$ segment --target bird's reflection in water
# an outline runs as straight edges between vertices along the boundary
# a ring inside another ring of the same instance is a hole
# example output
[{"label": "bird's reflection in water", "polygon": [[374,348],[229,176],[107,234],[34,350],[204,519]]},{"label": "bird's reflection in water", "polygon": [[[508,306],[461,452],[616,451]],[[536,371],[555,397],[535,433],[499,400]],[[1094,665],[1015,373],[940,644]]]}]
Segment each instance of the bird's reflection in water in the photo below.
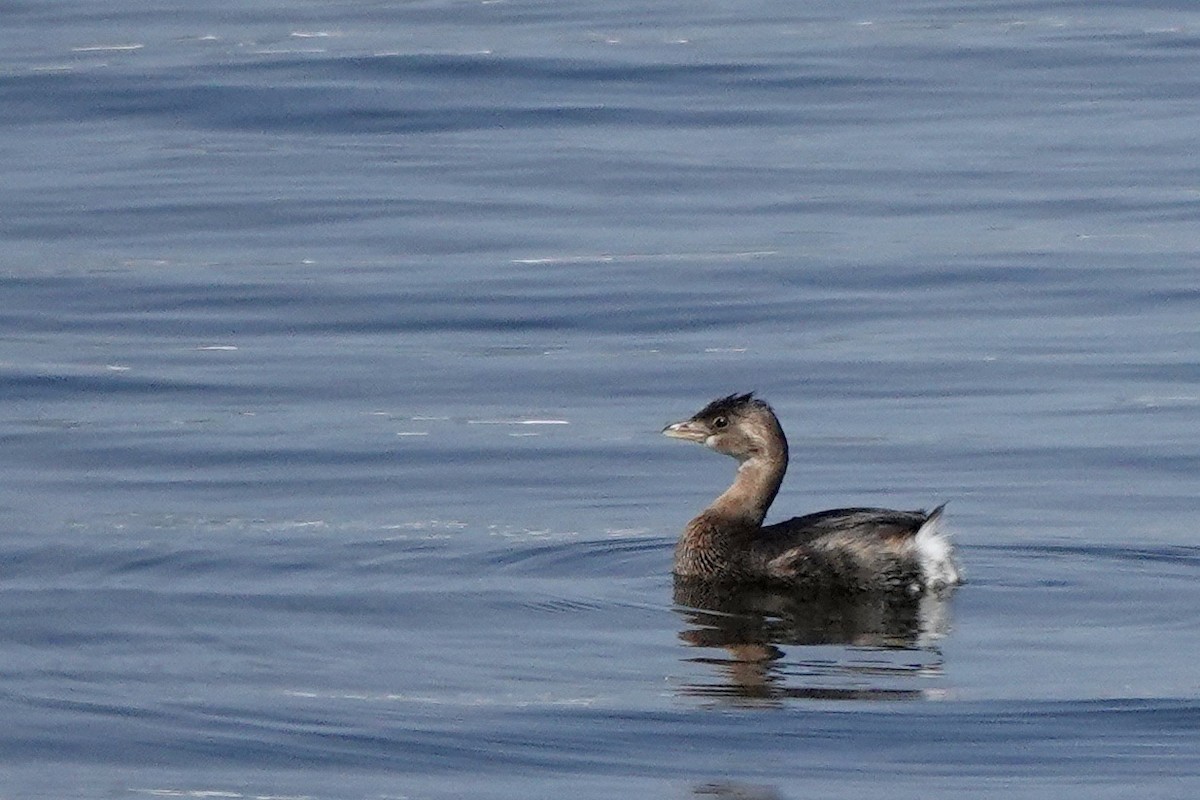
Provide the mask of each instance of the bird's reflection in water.
[{"label": "bird's reflection in water", "polygon": [[942,656],[937,644],[949,627],[949,596],[928,594],[917,597],[871,594],[834,598],[804,598],[760,588],[730,587],[676,580],[674,600],[686,624],[679,636],[686,644],[705,651],[686,660],[714,667],[718,681],[686,682],[681,689],[687,695],[746,705],[774,705],[790,699],[916,700],[940,697],[941,691],[930,683],[942,674]]},{"label": "bird's reflection in water", "polygon": [[736,783],[723,783],[704,784],[693,787],[693,794],[698,797],[715,797],[727,800],[782,800],[782,796],[775,787],[758,786]]}]

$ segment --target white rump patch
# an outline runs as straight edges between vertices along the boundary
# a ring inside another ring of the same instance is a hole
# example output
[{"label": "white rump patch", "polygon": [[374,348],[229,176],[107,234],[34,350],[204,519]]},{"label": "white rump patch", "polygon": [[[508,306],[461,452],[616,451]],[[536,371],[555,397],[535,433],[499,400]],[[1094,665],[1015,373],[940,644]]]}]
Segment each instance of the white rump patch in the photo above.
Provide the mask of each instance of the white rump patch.
[{"label": "white rump patch", "polygon": [[915,545],[927,588],[935,590],[956,585],[962,582],[961,573],[953,557],[953,547],[941,523],[941,510],[940,506],[921,527],[915,536]]}]

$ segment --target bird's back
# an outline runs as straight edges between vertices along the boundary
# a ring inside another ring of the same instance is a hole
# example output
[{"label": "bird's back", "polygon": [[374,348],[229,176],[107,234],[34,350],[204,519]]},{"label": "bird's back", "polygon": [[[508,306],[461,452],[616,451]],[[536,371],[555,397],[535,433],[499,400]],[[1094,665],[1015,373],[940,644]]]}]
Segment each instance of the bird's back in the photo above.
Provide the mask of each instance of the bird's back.
[{"label": "bird's back", "polygon": [[919,591],[924,588],[958,583],[958,574],[950,559],[949,544],[937,529],[942,507],[931,512],[868,508],[836,509],[814,513],[764,527],[756,544],[767,558],[763,570],[773,580],[813,587],[820,590],[869,591]]}]

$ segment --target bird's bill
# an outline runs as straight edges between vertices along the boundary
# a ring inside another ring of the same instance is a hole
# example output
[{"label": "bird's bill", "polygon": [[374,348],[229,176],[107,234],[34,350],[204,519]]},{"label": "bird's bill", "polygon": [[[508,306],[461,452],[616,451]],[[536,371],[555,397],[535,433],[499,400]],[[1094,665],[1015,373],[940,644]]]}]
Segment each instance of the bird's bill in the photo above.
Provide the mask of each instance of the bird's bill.
[{"label": "bird's bill", "polygon": [[693,420],[687,420],[668,425],[662,430],[662,434],[668,437],[693,442],[702,443],[707,439],[709,432],[703,425]]}]

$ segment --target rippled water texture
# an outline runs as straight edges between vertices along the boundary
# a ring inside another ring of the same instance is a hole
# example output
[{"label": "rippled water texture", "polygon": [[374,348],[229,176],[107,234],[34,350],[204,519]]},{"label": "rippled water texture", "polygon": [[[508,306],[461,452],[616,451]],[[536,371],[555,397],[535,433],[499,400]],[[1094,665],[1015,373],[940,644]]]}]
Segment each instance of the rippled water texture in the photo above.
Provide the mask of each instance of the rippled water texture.
[{"label": "rippled water texture", "polygon": [[[0,609],[0,796],[15,798],[893,797],[1179,798],[1200,790],[1200,539],[1197,535],[1200,267],[1200,12],[1189,3],[706,2],[88,3],[7,3],[0,12]],[[951,597],[837,602],[759,593],[682,592],[668,573],[676,534],[731,478],[733,462],[657,434],[716,396],[755,389],[774,405],[790,438],[793,462],[771,519],[850,504],[927,509],[944,501],[969,582]]]}]

